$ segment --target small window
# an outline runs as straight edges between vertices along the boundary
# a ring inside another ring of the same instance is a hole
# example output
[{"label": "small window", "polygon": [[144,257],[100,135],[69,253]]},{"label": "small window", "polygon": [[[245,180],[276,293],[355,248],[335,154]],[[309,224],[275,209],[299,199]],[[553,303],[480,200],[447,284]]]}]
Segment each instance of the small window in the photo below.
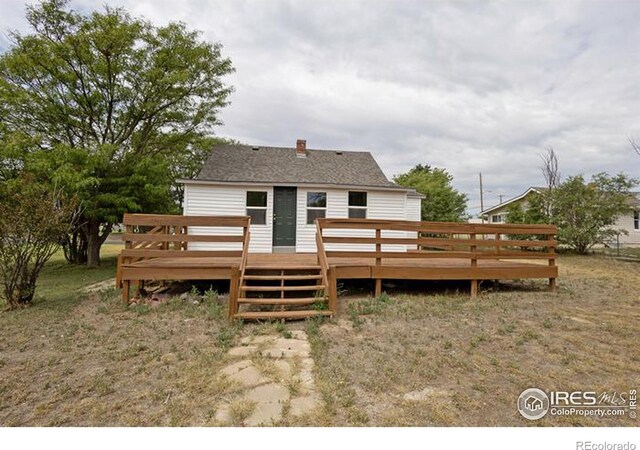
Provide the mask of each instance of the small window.
[{"label": "small window", "polygon": [[247,191],[246,204],[246,214],[251,217],[251,225],[266,225],[267,196],[267,192],[259,191]]},{"label": "small window", "polygon": [[316,218],[322,218],[326,217],[327,196],[326,192],[307,192],[307,224],[314,224]]},{"label": "small window", "polygon": [[491,218],[492,223],[503,223],[504,221],[504,215],[502,214],[495,214],[497,215],[492,215]]},{"label": "small window", "polygon": [[348,203],[349,207],[348,212],[348,218],[367,218],[367,192],[350,191],[348,194]]},{"label": "small window", "polygon": [[634,213],[634,230],[640,230],[640,210],[635,210]]}]

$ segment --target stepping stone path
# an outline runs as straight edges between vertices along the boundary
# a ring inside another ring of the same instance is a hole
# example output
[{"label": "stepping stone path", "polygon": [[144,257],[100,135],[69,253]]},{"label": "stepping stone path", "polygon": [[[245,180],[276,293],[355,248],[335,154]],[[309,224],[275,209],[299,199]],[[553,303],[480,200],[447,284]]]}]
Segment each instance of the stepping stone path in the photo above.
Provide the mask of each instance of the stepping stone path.
[{"label": "stepping stone path", "polygon": [[220,372],[238,387],[239,395],[218,408],[215,417],[217,423],[223,425],[235,425],[258,426],[275,424],[284,417],[297,417],[312,412],[322,404],[313,379],[313,369],[314,363],[309,353],[310,349],[306,333],[302,331],[291,331],[291,339],[280,336],[251,336],[243,338],[240,346],[231,348],[227,354],[234,359]]}]

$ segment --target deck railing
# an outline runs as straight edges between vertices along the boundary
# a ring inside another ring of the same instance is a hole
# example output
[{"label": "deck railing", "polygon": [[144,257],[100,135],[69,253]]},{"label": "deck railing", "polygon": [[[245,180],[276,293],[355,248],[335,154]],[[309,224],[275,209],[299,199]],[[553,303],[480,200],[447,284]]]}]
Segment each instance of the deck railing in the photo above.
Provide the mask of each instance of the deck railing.
[{"label": "deck railing", "polygon": [[[198,257],[238,257],[239,261],[231,278],[230,297],[237,296],[241,273],[246,264],[249,242],[249,232],[250,218],[246,216],[193,216],[142,214],[125,214],[123,220],[125,231],[123,238],[125,245],[119,256],[116,280],[118,288],[129,291],[128,281],[122,282],[122,271],[125,264],[152,258]],[[190,243],[219,244],[220,249],[193,249]],[[211,228],[216,230],[211,233]]]},{"label": "deck railing", "polygon": [[318,223],[316,220],[316,242],[318,262],[320,266],[323,284],[325,287],[325,291],[328,301],[328,309],[335,315],[337,308],[337,293],[334,289],[335,283],[333,279],[333,271],[329,266],[323,241],[322,240],[322,233]]},{"label": "deck railing", "polygon": [[[555,266],[555,251],[557,244],[554,238],[558,228],[553,225],[525,224],[485,224],[434,222],[422,222],[368,219],[326,219],[317,219],[317,236],[319,259],[327,267],[338,258],[375,258],[375,266],[383,266],[383,259],[400,258],[407,259],[452,258],[469,260],[469,267],[477,267],[480,260],[546,259],[549,266]],[[478,280],[471,280],[471,296],[477,295]],[[374,277],[376,282],[375,293],[380,296],[382,279]],[[327,230],[341,230],[341,236],[327,235]],[[555,278],[549,278],[550,289],[555,289]],[[334,250],[346,245],[350,248]],[[343,236],[350,233],[359,236]]]}]

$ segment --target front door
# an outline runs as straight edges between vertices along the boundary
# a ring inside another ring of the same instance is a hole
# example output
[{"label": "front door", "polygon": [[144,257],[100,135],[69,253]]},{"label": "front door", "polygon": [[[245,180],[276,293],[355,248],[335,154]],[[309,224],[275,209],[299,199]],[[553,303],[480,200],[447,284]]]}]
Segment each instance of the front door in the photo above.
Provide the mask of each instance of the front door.
[{"label": "front door", "polygon": [[274,215],[273,222],[273,247],[294,247],[296,242],[296,212],[297,190],[295,187],[274,187],[274,204],[273,211]]}]

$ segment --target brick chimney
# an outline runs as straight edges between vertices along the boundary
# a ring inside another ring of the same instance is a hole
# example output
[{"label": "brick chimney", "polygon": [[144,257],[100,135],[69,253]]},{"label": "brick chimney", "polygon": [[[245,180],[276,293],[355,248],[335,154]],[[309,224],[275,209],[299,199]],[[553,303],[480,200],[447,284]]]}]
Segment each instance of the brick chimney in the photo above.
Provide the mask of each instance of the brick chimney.
[{"label": "brick chimney", "polygon": [[296,156],[299,157],[303,158],[307,156],[306,151],[306,140],[304,140],[298,139],[296,145]]}]

